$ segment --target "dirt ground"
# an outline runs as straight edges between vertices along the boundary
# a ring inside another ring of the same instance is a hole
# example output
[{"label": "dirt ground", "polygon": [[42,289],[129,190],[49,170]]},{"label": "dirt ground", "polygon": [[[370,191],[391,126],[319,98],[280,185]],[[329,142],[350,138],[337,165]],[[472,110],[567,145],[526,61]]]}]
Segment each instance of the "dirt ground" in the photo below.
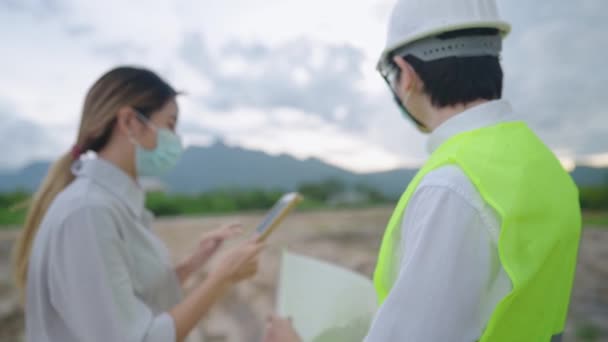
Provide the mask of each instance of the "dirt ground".
[{"label": "dirt ground", "polygon": [[[280,251],[285,248],[344,266],[371,277],[375,263],[377,250],[384,227],[391,212],[390,208],[371,209],[308,212],[292,214],[282,227],[271,237],[268,250],[263,254],[259,273],[254,279],[234,288],[214,308],[202,323],[208,342],[255,342],[260,340],[263,332],[263,322],[266,315],[273,312],[275,292],[278,274]],[[578,341],[608,341],[608,229],[588,227],[584,233],[565,342]],[[158,220],[155,229],[168,246],[176,260],[181,258],[193,248],[199,235],[224,223],[238,221],[251,230],[261,221],[262,214],[244,214],[239,215],[196,218],[175,218]],[[22,314],[17,305],[13,290],[8,283],[8,254],[14,233],[2,233],[0,239],[0,342],[19,341],[22,334]],[[189,286],[195,286],[204,275],[200,273],[197,279],[192,279]]]}]

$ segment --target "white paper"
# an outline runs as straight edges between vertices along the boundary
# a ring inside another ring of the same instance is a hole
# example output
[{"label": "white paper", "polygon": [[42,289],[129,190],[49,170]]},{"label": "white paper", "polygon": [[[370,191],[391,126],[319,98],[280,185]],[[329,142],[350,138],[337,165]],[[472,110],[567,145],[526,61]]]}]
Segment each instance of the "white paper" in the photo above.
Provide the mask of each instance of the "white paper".
[{"label": "white paper", "polygon": [[362,341],[366,335],[376,310],[376,294],[371,280],[359,274],[338,266],[312,258],[283,251],[278,297],[278,311],[280,315],[292,317],[294,326],[302,338],[304,342],[347,342]]}]

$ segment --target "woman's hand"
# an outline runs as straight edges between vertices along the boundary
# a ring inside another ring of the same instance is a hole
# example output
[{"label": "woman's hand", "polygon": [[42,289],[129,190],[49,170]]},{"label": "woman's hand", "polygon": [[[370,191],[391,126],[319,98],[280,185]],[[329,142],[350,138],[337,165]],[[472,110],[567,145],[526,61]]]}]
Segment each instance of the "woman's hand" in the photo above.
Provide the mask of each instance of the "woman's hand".
[{"label": "woman's hand", "polygon": [[218,251],[226,239],[227,240],[239,235],[243,232],[241,224],[234,223],[232,224],[225,225],[216,230],[210,232],[204,233],[201,237],[197,248],[190,257],[190,262],[196,270],[205,265],[208,260]]},{"label": "woman's hand", "polygon": [[177,266],[176,271],[182,285],[188,277],[194,272],[202,268],[209,260],[220,248],[223,245],[224,241],[234,237],[242,233],[242,226],[239,224],[229,224],[223,226],[216,230],[204,233],[201,237],[196,249],[182,262]]},{"label": "woman's hand", "polygon": [[214,269],[210,272],[209,277],[213,277],[220,280],[220,282],[231,285],[251,277],[257,273],[259,255],[265,246],[262,242],[257,241],[257,236],[241,244],[234,247],[220,257],[220,259]]},{"label": "woman's hand", "polygon": [[258,258],[260,253],[264,247],[263,243],[257,241],[257,235],[255,237],[231,248],[219,258],[206,279],[190,292],[186,299],[172,309],[170,313],[175,323],[175,335],[177,341],[183,341],[189,333],[209,311],[215,302],[221,298],[230,288],[234,284],[252,276],[257,272]]},{"label": "woman's hand", "polygon": [[264,342],[301,342],[301,340],[297,333],[293,327],[291,319],[285,319],[274,315],[267,318],[266,329],[266,334],[265,332]]},{"label": "woman's hand", "polygon": [[231,248],[219,258],[218,262],[213,268],[206,279],[190,292],[186,299],[172,309],[170,313],[175,323],[175,335],[177,341],[183,341],[188,334],[209,311],[215,302],[221,298],[230,288],[234,284],[240,281],[255,275],[257,269],[258,257],[264,246],[263,243],[257,241],[257,236],[251,239]]}]

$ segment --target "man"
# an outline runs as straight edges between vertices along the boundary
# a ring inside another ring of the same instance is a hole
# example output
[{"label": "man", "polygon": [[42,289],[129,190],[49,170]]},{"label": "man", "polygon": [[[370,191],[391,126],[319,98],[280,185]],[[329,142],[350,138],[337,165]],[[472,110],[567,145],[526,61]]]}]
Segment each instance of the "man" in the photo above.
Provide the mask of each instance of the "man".
[{"label": "man", "polygon": [[[509,24],[499,19],[495,0],[398,0],[390,20],[387,46],[378,63],[378,69],[389,85],[402,112],[414,122],[420,130],[430,133],[428,148],[431,156],[404,193],[385,231],[374,279],[380,305],[365,342],[405,341],[424,342],[442,341],[540,342],[559,341],[564,328],[574,274],[581,224],[577,187],[552,153],[525,124],[514,119],[509,103],[502,99],[503,73],[499,62],[502,40],[510,30]],[[267,341],[298,341],[288,322],[274,317],[269,323]]]}]

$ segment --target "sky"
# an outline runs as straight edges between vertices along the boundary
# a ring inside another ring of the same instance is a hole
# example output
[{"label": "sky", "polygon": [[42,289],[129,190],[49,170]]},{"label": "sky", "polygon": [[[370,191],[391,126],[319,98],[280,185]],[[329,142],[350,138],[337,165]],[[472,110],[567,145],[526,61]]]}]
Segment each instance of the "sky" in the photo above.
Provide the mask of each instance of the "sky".
[{"label": "sky", "polygon": [[[113,67],[125,64],[149,67],[187,95],[180,97],[180,131],[187,145],[207,145],[221,139],[229,145],[265,151],[272,154],[286,153],[302,159],[313,157],[360,173],[420,165],[426,158],[426,138],[401,116],[374,65],[385,43],[387,22],[395,0],[223,0],[136,0],[132,1],[52,0],[0,0],[0,144],[4,149],[4,158],[0,158],[0,169],[18,168],[35,160],[52,160],[71,148],[75,140],[82,103],[87,90],[99,76]],[[606,63],[608,22],[603,17],[608,10],[606,0],[552,1],[498,0],[501,16],[513,25],[513,32],[505,39],[502,62],[505,73],[505,98],[512,103],[517,118],[526,121],[566,164],[580,163],[608,167],[608,97],[605,93],[608,77]]]}]

